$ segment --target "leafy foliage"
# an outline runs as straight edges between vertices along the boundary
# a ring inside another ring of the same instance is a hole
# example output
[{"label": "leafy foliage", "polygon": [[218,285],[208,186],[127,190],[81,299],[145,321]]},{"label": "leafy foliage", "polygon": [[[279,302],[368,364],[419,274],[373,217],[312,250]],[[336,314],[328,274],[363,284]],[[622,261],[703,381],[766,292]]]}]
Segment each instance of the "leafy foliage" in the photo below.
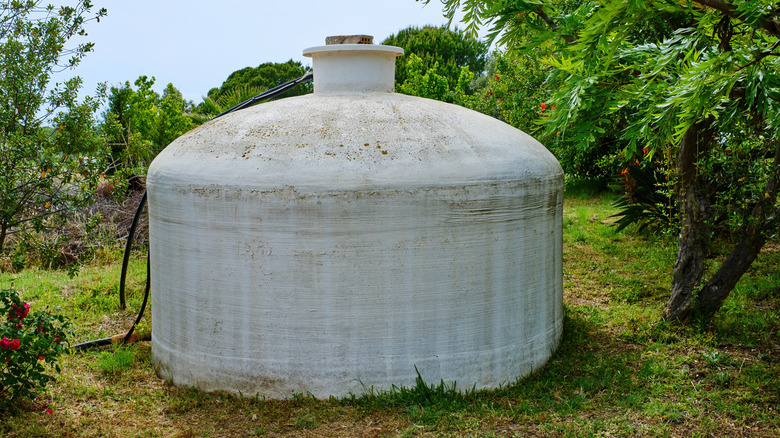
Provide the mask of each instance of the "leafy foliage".
[{"label": "leafy foliage", "polygon": [[58,372],[57,358],[67,343],[67,331],[69,324],[63,315],[44,312],[30,312],[31,305],[21,301],[16,291],[12,289],[0,290],[0,315],[3,319],[0,326],[0,408],[12,408],[20,398],[34,398],[36,391],[41,389],[54,378],[48,374],[47,366]]},{"label": "leafy foliage", "polygon": [[233,88],[216,99],[209,97],[204,97],[204,101],[198,106],[199,113],[195,113],[194,116],[205,116],[197,120],[204,122],[209,118],[217,115],[245,101],[261,94],[266,91],[267,88],[255,86],[239,86]]},{"label": "leafy foliage", "polygon": [[[21,1],[3,2],[0,6],[0,112],[0,252],[8,235],[32,229],[40,230],[47,226],[47,219],[61,217],[66,209],[82,203],[95,184],[101,164],[102,144],[95,132],[93,115],[100,103],[102,90],[98,89],[98,97],[76,101],[81,82],[77,77],[49,88],[51,74],[57,70],[75,66],[93,47],[89,42],[69,49],[66,44],[70,38],[84,34],[83,25],[91,14],[92,4],[87,0],[80,0],[73,6],[43,6],[37,1]],[[103,8],[92,16],[98,19],[106,13]],[[54,128],[43,126],[46,120],[53,121]]]},{"label": "leafy foliage", "polygon": [[474,76],[470,71],[467,66],[462,67],[459,79],[452,89],[446,77],[440,74],[438,62],[428,69],[416,54],[411,54],[406,62],[407,74],[407,79],[398,87],[398,91],[405,94],[439,100],[448,102],[459,101],[465,96],[469,84],[472,80]]},{"label": "leafy foliage", "polygon": [[108,98],[109,108],[104,115],[102,129],[111,146],[112,156],[112,171],[119,171],[121,178],[114,178],[118,181],[135,174],[144,174],[146,168],[157,154],[171,142],[194,126],[194,121],[185,113],[191,106],[170,82],[160,96],[154,89],[155,77],[140,76],[134,83],[135,89],[127,82],[120,87],[112,87]]},{"label": "leafy foliage", "polygon": [[438,81],[446,80],[448,88],[452,90],[457,89],[463,67],[467,67],[470,72],[476,75],[481,75],[485,68],[488,49],[488,44],[457,30],[449,30],[447,26],[436,27],[432,26],[416,27],[412,26],[402,30],[397,33],[386,38],[381,44],[402,47],[405,53],[396,63],[396,70],[395,77],[397,85],[401,85],[418,74],[420,70],[426,71],[434,69]]},{"label": "leafy foliage", "polygon": [[544,84],[549,68],[530,55],[520,55],[506,51],[496,51],[489,62],[486,75],[477,79],[473,85],[473,96],[465,101],[465,106],[492,116],[526,132],[531,132],[539,128],[534,122],[546,115],[548,107],[552,108],[552,104],[547,101],[549,93],[545,88]]},{"label": "leafy foliage", "polygon": [[644,167],[633,165],[624,169],[621,174],[625,185],[625,194],[613,204],[621,210],[614,217],[618,218],[615,224],[618,232],[634,224],[639,232],[647,230],[659,233],[674,233],[678,231],[678,222],[676,222],[675,205],[669,189],[665,190],[664,180],[669,176],[652,166]]}]

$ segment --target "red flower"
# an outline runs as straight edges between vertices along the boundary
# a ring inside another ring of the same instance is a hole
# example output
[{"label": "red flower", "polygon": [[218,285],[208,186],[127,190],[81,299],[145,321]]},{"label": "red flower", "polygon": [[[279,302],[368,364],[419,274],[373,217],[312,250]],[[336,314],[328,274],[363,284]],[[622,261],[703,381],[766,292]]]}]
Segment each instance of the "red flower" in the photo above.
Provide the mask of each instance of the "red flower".
[{"label": "red flower", "polygon": [[545,104],[547,103],[542,103],[540,106],[540,107],[542,111],[546,110],[547,105]]},{"label": "red flower", "polygon": [[496,74],[495,79],[498,80],[500,79],[500,75]]},{"label": "red flower", "polygon": [[12,320],[15,318],[20,320],[25,318],[29,313],[30,307],[30,303],[24,303],[22,307],[15,304],[13,304],[11,308],[11,312],[7,316],[8,320]]},{"label": "red flower", "polygon": [[647,148],[643,148],[642,152],[645,154],[647,154],[649,151],[649,149]]},{"label": "red flower", "polygon": [[11,340],[6,337],[3,337],[1,341],[0,339],[0,349],[9,349],[10,344]]},{"label": "red flower", "polygon": [[38,359],[39,361],[43,361],[45,360],[43,356],[39,356]]},{"label": "red flower", "polygon": [[12,351],[18,350],[20,347],[20,341],[19,339],[15,339],[11,341],[9,346],[8,349]]},{"label": "red flower", "polygon": [[48,414],[52,414],[53,412],[53,410],[51,409],[47,409],[46,412]]}]

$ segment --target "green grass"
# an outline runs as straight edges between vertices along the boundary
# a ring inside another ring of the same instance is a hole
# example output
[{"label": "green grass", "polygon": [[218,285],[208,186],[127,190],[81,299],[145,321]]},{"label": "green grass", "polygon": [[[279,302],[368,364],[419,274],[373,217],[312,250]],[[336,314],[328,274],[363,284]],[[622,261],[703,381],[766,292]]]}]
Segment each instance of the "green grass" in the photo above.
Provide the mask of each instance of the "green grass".
[{"label": "green grass", "polygon": [[15,288],[36,309],[47,309],[65,314],[74,322],[71,342],[76,343],[95,338],[101,338],[119,333],[129,328],[141,305],[145,283],[146,259],[140,256],[131,260],[128,270],[128,281],[126,288],[128,305],[126,310],[119,309],[118,285],[121,268],[121,259],[112,264],[88,266],[82,268],[78,277],[71,279],[65,270],[45,270],[37,268],[28,269],[16,274],[0,273],[0,289]]},{"label": "green grass", "polygon": [[99,362],[100,369],[106,373],[113,374],[120,373],[131,368],[135,362],[135,347],[131,345],[120,346],[116,346],[110,351],[102,351]]},{"label": "green grass", "polygon": [[[472,437],[537,436],[578,437],[736,436],[775,437],[780,435],[780,258],[777,242],[761,255],[711,322],[685,327],[661,321],[661,311],[670,293],[671,268],[675,258],[674,235],[639,236],[611,228],[614,196],[601,194],[595,188],[567,186],[564,220],[564,331],[559,348],[546,365],[531,375],[493,391],[476,391],[454,383],[418,381],[413,387],[398,387],[386,392],[371,391],[340,399],[318,400],[301,393],[286,401],[208,394],[177,388],[158,379],[152,370],[150,342],[142,342],[132,347],[64,354],[60,360],[63,371],[55,384],[24,412],[0,421],[0,437],[55,436],[83,437],[104,436],[193,437],[292,436]],[[139,255],[130,266],[129,309],[119,310],[117,293],[118,263],[84,267],[77,278],[70,280],[65,271],[28,270],[18,274],[0,274],[0,288],[13,286],[35,305],[59,309],[73,320],[75,342],[120,333],[130,325],[140,305],[146,261]],[[54,412],[47,415],[44,404]]]}]

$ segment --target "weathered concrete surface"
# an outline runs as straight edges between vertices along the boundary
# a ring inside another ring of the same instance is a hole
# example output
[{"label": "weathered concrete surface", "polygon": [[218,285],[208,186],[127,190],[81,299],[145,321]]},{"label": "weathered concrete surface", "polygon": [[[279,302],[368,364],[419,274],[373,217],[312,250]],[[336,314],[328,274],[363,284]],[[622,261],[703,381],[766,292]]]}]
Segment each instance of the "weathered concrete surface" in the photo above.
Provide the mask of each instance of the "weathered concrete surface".
[{"label": "weathered concrete surface", "polygon": [[150,168],[148,179],[152,264],[153,359],[160,375],[178,385],[278,398],[308,391],[318,397],[362,392],[363,388],[388,389],[392,385],[414,385],[417,367],[425,381],[457,381],[459,388],[491,388],[517,379],[544,364],[557,346],[562,330],[562,169],[550,153],[531,137],[493,118],[446,103],[390,93],[321,92],[267,103],[214,120],[181,137],[158,156]]}]

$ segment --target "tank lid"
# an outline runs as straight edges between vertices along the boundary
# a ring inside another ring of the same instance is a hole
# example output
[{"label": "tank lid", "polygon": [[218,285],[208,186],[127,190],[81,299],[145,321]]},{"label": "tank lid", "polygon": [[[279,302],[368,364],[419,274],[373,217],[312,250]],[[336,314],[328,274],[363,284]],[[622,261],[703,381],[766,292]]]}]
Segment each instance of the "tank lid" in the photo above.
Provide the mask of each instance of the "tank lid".
[{"label": "tank lid", "polygon": [[381,45],[377,45],[361,43],[362,44],[339,44],[320,46],[311,47],[303,50],[303,55],[307,57],[311,57],[316,60],[315,54],[326,53],[353,52],[360,52],[366,54],[374,53],[374,52],[386,54],[392,57],[394,63],[395,58],[404,54],[403,48],[393,46]]},{"label": "tank lid", "polygon": [[397,46],[373,45],[373,37],[368,35],[352,35],[326,37],[326,45],[307,48],[303,51],[303,55],[312,58],[314,77],[314,94],[326,93],[330,94],[380,92],[393,92],[394,88],[395,58],[404,54],[403,49]]}]

